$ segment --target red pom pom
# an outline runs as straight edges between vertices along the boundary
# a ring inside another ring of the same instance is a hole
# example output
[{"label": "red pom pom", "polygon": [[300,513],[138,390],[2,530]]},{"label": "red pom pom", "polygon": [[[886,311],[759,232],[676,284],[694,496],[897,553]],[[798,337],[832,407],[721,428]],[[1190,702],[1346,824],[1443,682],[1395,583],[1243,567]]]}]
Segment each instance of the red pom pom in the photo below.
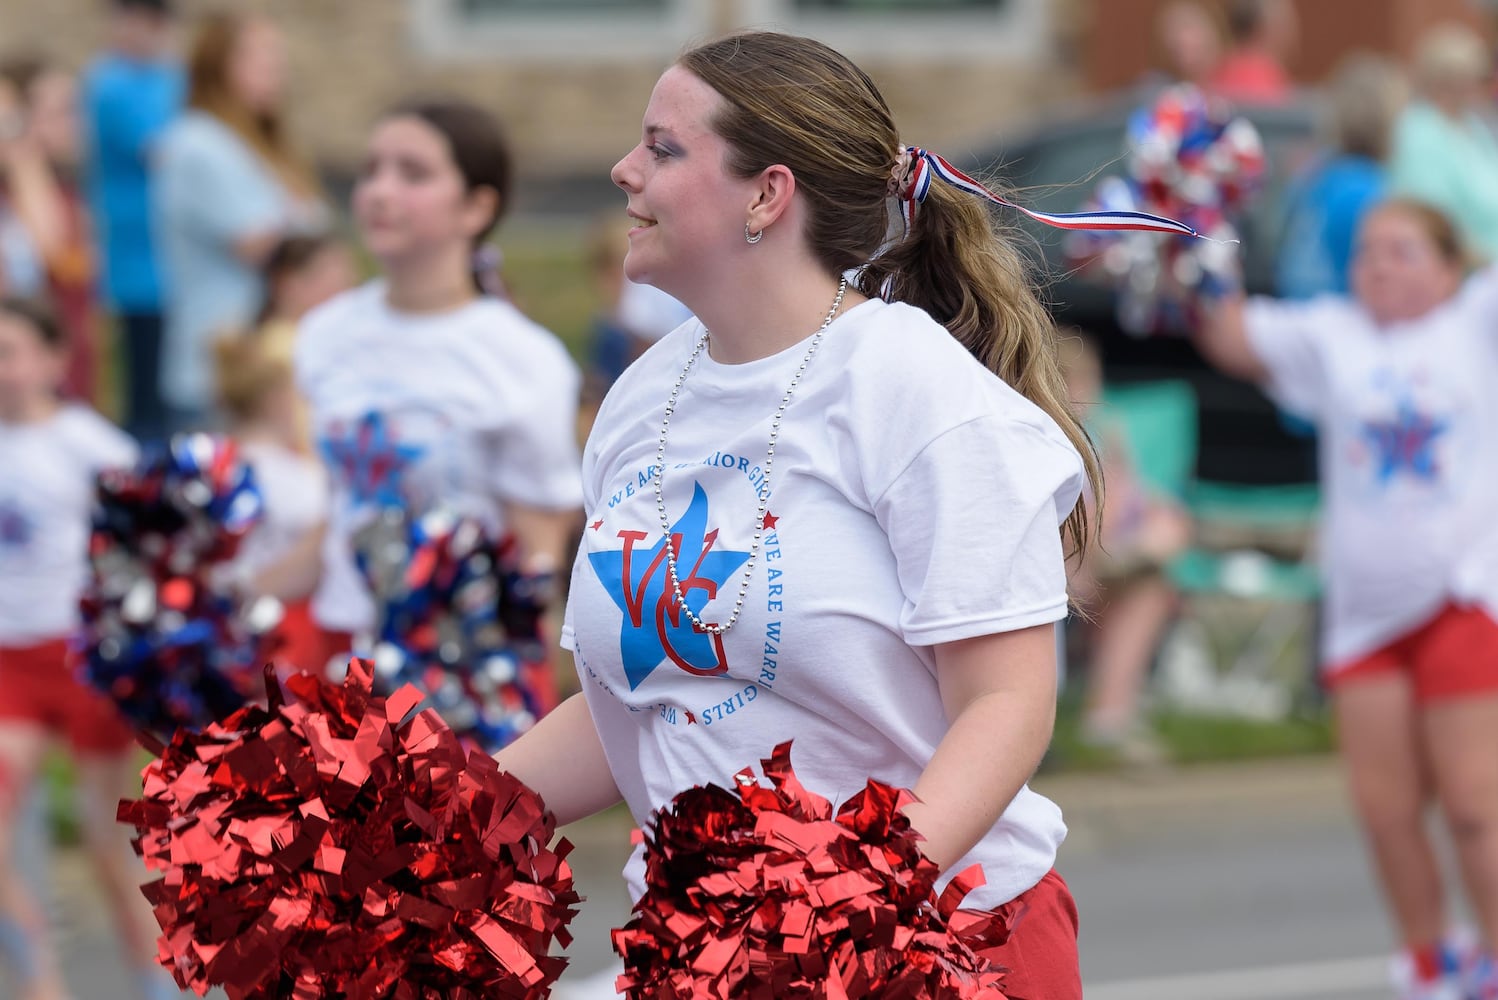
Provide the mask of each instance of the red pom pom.
[{"label": "red pom pom", "polygon": [[163,878],[143,887],[160,924],[159,959],[181,986],[202,993],[221,983],[231,1000],[395,998],[402,1000],[493,997],[544,998],[566,962],[547,955],[554,936],[565,946],[576,901],[565,840],[549,850],[556,824],[536,794],[481,753],[466,757],[457,739],[432,710],[409,716],[422,696],[408,687],[385,699],[370,695],[371,665],[355,660],[342,689],[305,674],[290,679],[291,703],[273,694],[270,710],[249,706],[198,733],[179,729],[161,757],[146,768],[143,800],[121,802],[119,818],[137,829],[136,849]]},{"label": "red pom pom", "polygon": [[654,815],[654,835],[646,834],[647,888],[627,926],[613,932],[614,948],[626,961],[619,987],[629,998],[749,998],[754,999],[882,997],[1003,1000],[1001,969],[982,954],[1008,940],[1010,911],[957,911],[960,899],[984,881],[976,865],[961,875],[936,899],[937,866],[920,852],[919,839],[902,812],[912,793],[872,781],[833,815],[830,802],[803,789],[791,769],[788,742],[761,764],[772,787],[761,786],[748,769],[736,776],[737,794],[713,785],[690,789]]}]

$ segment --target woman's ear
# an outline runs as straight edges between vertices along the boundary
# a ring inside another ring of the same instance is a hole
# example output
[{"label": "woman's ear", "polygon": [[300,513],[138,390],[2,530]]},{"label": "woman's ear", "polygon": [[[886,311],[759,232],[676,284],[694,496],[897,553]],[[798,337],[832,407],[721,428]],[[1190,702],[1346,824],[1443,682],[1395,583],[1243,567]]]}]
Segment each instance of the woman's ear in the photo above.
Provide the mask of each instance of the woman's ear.
[{"label": "woman's ear", "polygon": [[465,195],[463,207],[463,228],[470,239],[475,239],[492,226],[502,207],[500,195],[496,189],[488,185],[482,185],[471,190]]},{"label": "woman's ear", "polygon": [[760,232],[777,222],[790,207],[795,190],[795,176],[786,165],[774,164],[761,171],[754,186],[746,220],[751,231]]}]

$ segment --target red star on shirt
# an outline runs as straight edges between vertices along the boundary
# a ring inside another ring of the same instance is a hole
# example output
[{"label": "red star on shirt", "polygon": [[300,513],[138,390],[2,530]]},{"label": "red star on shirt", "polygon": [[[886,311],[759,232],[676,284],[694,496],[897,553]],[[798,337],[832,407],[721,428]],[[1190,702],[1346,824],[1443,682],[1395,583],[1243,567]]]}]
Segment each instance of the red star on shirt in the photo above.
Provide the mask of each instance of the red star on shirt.
[{"label": "red star on shirt", "polygon": [[763,519],[763,527],[767,530],[772,530],[778,525],[778,518],[767,510]]},{"label": "red star on shirt", "polygon": [[601,528],[604,522],[601,518],[591,524],[590,527],[592,530],[597,531]]},{"label": "red star on shirt", "polygon": [[687,724],[692,725],[698,724],[693,712],[689,710],[684,710]]}]

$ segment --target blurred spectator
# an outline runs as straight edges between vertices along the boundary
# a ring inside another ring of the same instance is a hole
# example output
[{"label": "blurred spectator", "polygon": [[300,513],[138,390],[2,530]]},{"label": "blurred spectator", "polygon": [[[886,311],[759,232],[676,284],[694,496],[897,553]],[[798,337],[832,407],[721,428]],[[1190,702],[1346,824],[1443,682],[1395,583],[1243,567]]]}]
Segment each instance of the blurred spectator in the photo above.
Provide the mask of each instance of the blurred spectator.
[{"label": "blurred spectator", "polygon": [[78,184],[80,125],[77,113],[77,88],[74,76],[36,55],[23,55],[0,62],[0,77],[24,122],[24,133],[8,145],[6,155],[7,189],[45,279],[46,290],[63,334],[68,362],[61,389],[64,396],[98,406],[100,339],[91,221]]},{"label": "blurred spectator", "polygon": [[285,605],[277,661],[282,669],[320,672],[325,666],[321,636],[310,615],[310,596],[318,574],[307,568],[318,564],[330,499],[329,479],[320,459],[312,450],[307,405],[295,386],[293,361],[298,322],[311,310],[355,285],[356,276],[350,249],[334,236],[294,236],[283,239],[267,259],[263,275],[265,295],[254,329],[220,338],[215,343],[217,402],[229,425],[227,429],[254,470],[265,501],[265,518],[242,548],[237,565],[252,590],[278,597]]},{"label": "blurred spectator", "polygon": [[1210,90],[1231,101],[1252,104],[1276,104],[1286,102],[1292,95],[1294,86],[1283,64],[1295,45],[1298,28],[1295,12],[1288,0],[1230,0],[1227,9],[1229,49],[1213,75]]},{"label": "blurred spectator", "polygon": [[1173,80],[1192,84],[1204,89],[1209,87],[1222,56],[1222,43],[1217,23],[1203,5],[1192,0],[1174,0],[1162,9],[1156,23],[1157,39],[1166,63],[1166,70]]},{"label": "blurred spectator", "polygon": [[174,429],[210,424],[213,384],[209,344],[216,335],[244,328],[254,319],[263,294],[260,268],[286,234],[323,230],[331,220],[312,167],[289,140],[283,116],[287,64],[281,33],[269,20],[256,16],[222,12],[208,16],[200,26],[190,53],[188,109],[162,136],[156,197],[163,259],[170,275],[161,381]]},{"label": "blurred spectator", "polygon": [[617,312],[618,321],[635,340],[641,352],[692,317],[690,311],[676,299],[652,285],[638,283],[626,279],[622,287]]},{"label": "blurred spectator", "polygon": [[165,415],[159,387],[160,352],[163,333],[163,295],[151,209],[152,159],[159,136],[179,110],[184,86],[181,67],[169,52],[172,14],[168,0],[111,0],[110,45],[85,72],[82,89],[85,171],[100,249],[105,302],[117,319],[126,371],[124,406],[128,429],[139,438],[154,438],[165,432]]},{"label": "blurred spectator", "polygon": [[263,327],[216,340],[218,404],[228,420],[228,429],[254,473],[264,501],[264,517],[243,545],[236,564],[253,589],[280,597],[286,611],[278,631],[277,665],[281,670],[320,672],[324,666],[320,634],[310,616],[311,579],[306,579],[298,590],[282,579],[277,567],[300,552],[320,550],[329,504],[329,480],[320,460],[309,448],[304,403],[297,392],[289,343],[278,343],[269,329]]},{"label": "blurred spectator", "polygon": [[1411,71],[1417,98],[1405,109],[1396,126],[1390,172],[1391,185],[1399,192],[1429,202],[1457,221],[1469,246],[1489,260],[1498,257],[1498,142],[1481,116],[1486,108],[1486,85],[1491,73],[1491,58],[1479,35],[1463,25],[1451,23],[1434,26],[1419,41]]},{"label": "blurred spectator", "polygon": [[603,305],[592,324],[584,389],[584,404],[595,409],[608,390],[628,366],[653,343],[690,318],[690,312],[674,298],[652,286],[638,284],[626,278],[623,271],[623,261],[628,249],[628,220],[616,212],[611,214],[595,228],[588,250],[589,264]]},{"label": "blurred spectator", "polygon": [[7,295],[35,300],[42,297],[46,290],[46,272],[26,218],[54,203],[53,184],[43,156],[29,128],[23,96],[13,84],[0,75],[0,284]]},{"label": "blurred spectator", "polygon": [[624,287],[628,280],[623,273],[622,263],[627,247],[628,220],[610,212],[596,224],[587,244],[587,256],[590,275],[600,303],[599,311],[592,318],[586,352],[586,362],[580,404],[581,436],[585,438],[597,410],[608,390],[643,348],[638,347],[619,322],[616,315]]},{"label": "blurred spectator", "polygon": [[279,351],[291,352],[298,324],[308,312],[359,282],[352,252],[342,240],[330,234],[289,235],[280,241],[268,257],[262,270],[265,295],[257,320],[263,335],[269,338]]},{"label": "blurred spectator", "polygon": [[[475,259],[509,206],[513,171],[511,151],[498,122],[483,108],[462,99],[431,99],[406,102],[381,116],[372,131],[351,202],[364,246],[381,277],[339,295],[305,317],[296,340],[296,376],[311,405],[315,438],[332,480],[332,508],[321,558],[311,551],[299,573],[316,587],[312,612],[323,632],[324,660],[368,648],[380,619],[373,594],[356,558],[360,532],[382,511],[402,510],[413,519],[436,509],[476,518],[495,539],[513,533],[522,572],[542,595],[574,546],[582,496],[576,432],[579,374],[561,341],[493,293]],[[555,704],[555,681],[548,661],[525,654],[517,670],[528,704],[544,710]]]},{"label": "blurred spectator", "polygon": [[21,1000],[57,1000],[68,997],[60,964],[65,958],[23,868],[29,860],[15,853],[16,835],[26,818],[49,746],[60,743],[67,748],[76,785],[81,838],[124,960],[135,976],[109,990],[109,996],[153,1000],[177,996],[164,972],[155,963],[155,929],[149,906],[138,891],[139,877],[113,805],[140,774],[132,730],[111,701],[77,677],[78,600],[86,582],[90,516],[97,474],[132,464],[137,453],[134,442],[85,405],[61,402],[58,392],[66,365],[63,335],[47,309],[25,300],[0,299],[0,469],[0,654],[0,925],[0,963],[7,967],[12,993]]},{"label": "blurred spectator", "polygon": [[[1364,215],[1351,270],[1352,297],[1324,296],[1310,302],[1282,302],[1221,292],[1196,335],[1205,358],[1225,372],[1257,383],[1285,409],[1315,424],[1322,441],[1323,682],[1329,691],[1350,790],[1404,949],[1396,961],[1399,996],[1407,1000],[1498,996],[1498,762],[1493,735],[1498,726],[1498,471],[1498,272],[1493,266],[1468,277],[1466,255],[1453,220],[1420,201],[1390,198]],[[1433,801],[1441,805],[1485,956],[1470,966],[1448,924],[1447,891],[1425,819]]]},{"label": "blurred spectator", "polygon": [[1393,125],[1403,93],[1397,71],[1380,56],[1360,52],[1343,61],[1330,83],[1327,94],[1329,145],[1321,157],[1295,182],[1287,201],[1285,235],[1277,264],[1277,290],[1285,298],[1304,299],[1325,293],[1347,294],[1349,287],[1349,270],[1356,234],[1364,213],[1383,196],[1386,186],[1385,161],[1388,157]]},{"label": "blurred spectator", "polygon": [[[1190,541],[1191,521],[1181,506],[1156,492],[1140,476],[1126,431],[1101,404],[1103,380],[1101,359],[1094,343],[1077,330],[1062,341],[1061,360],[1071,400],[1081,414],[1100,455],[1107,492],[1100,519],[1094,522],[1094,543],[1074,570],[1069,585],[1072,596],[1093,618],[1087,632],[1086,692],[1080,734],[1086,743],[1115,752],[1124,762],[1143,765],[1161,762],[1163,753],[1141,716],[1141,699],[1160,640],[1178,605],[1178,594],[1164,572],[1169,562],[1184,551]],[[1090,501],[1091,513],[1097,515],[1097,505]]]}]

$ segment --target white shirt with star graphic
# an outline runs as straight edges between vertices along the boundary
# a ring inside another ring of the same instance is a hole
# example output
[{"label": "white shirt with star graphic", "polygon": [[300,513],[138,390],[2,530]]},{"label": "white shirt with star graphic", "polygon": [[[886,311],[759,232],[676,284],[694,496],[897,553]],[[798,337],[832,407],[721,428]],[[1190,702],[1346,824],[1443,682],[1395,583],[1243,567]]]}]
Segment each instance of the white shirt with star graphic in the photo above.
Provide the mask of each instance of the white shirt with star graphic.
[{"label": "white shirt with star graphic", "polygon": [[[617,783],[638,821],[693,784],[731,785],[732,775],[791,739],[795,771],[808,788],[841,804],[871,777],[899,786],[913,787],[946,730],[932,646],[945,642],[1056,622],[1068,613],[1059,525],[1080,496],[1080,458],[1050,418],[979,365],[945,330],[916,308],[874,300],[849,309],[830,326],[785,415],[778,439],[762,540],[740,619],[722,638],[696,631],[668,597],[664,541],[653,485],[658,437],[666,397],[703,330],[692,320],[652,347],[617,383],[603,403],[582,461],[587,523],[574,571],[564,632]],[[804,343],[744,365],[719,365],[704,351],[686,380],[668,434],[663,491],[687,604],[707,622],[724,622],[733,610],[750,554],[772,416],[808,346]],[[1066,830],[1056,805],[1025,788],[984,841],[954,871],[981,861],[989,883],[969,904],[996,905],[1034,886],[1051,867]],[[628,871],[634,892],[642,891],[638,855]]]},{"label": "white shirt with star graphic", "polygon": [[280,560],[311,532],[319,528],[326,520],[328,508],[328,477],[326,467],[317,457],[289,449],[272,441],[250,441],[242,444],[240,450],[243,460],[251,467],[262,498],[262,519],[240,545],[235,562],[246,572],[256,572]]},{"label": "white shirt with star graphic", "polygon": [[1333,295],[1296,303],[1257,298],[1248,303],[1246,322],[1251,345],[1270,376],[1265,389],[1281,407],[1317,426],[1323,506],[1320,557],[1326,592],[1321,653],[1327,670],[1354,661],[1420,626],[1449,601],[1478,605],[1498,617],[1498,386],[1498,270],[1476,274],[1455,297],[1419,319],[1380,328],[1356,301]]},{"label": "white shirt with star graphic", "polygon": [[81,405],[66,405],[44,422],[17,424],[0,424],[0,560],[0,646],[24,646],[68,636],[79,624],[78,602],[88,575],[88,546],[99,471],[130,466],[137,458],[135,441],[95,412]]},{"label": "white shirt with star graphic", "polygon": [[504,531],[504,502],[560,511],[581,506],[575,424],[581,375],[560,340],[505,301],[486,296],[447,313],[412,315],[390,308],[382,280],[341,294],[307,316],[300,326],[295,356],[298,383],[311,407],[314,436],[332,485],[322,580],[312,602],[313,619],[326,628],[357,633],[374,625],[374,608],[352,554],[351,536],[378,509],[395,505],[418,514],[439,506],[457,514],[482,518],[495,533]]}]

